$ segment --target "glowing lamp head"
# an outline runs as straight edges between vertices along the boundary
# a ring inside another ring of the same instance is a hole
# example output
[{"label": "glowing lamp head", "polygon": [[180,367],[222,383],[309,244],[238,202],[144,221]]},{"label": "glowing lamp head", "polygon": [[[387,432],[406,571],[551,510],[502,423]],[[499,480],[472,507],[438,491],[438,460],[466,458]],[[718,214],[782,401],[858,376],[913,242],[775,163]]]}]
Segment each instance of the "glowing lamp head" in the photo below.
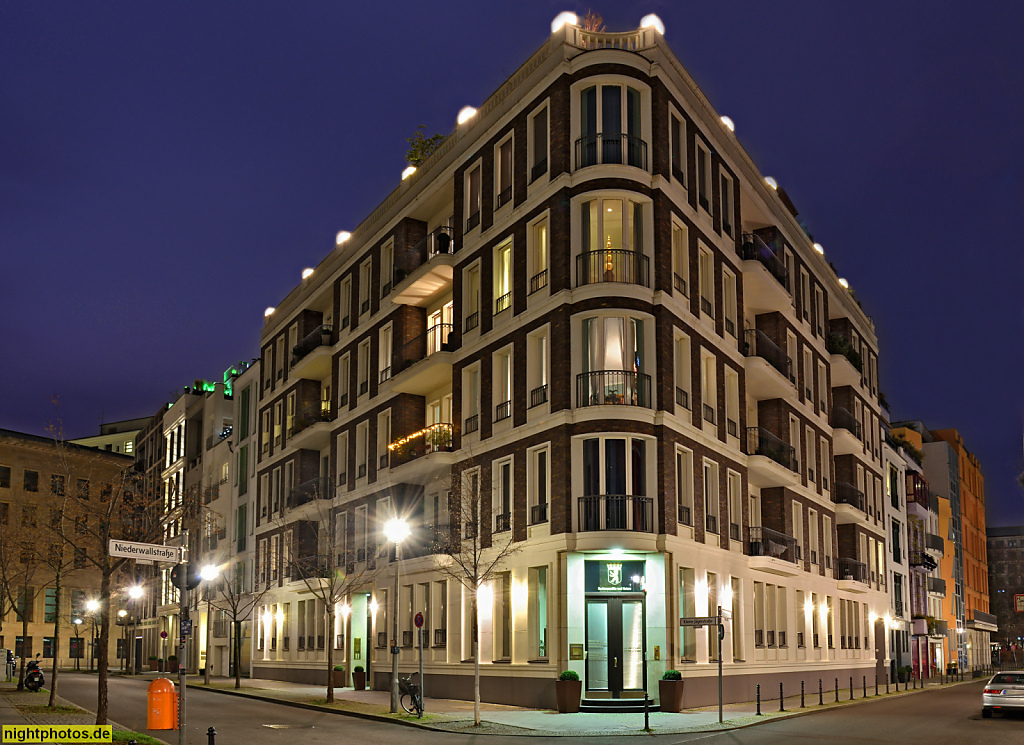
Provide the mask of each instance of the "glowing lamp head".
[{"label": "glowing lamp head", "polygon": [[72,623],[76,626],[81,625],[84,621],[80,618],[74,618]]},{"label": "glowing lamp head", "polygon": [[765,177],[765,183],[774,190],[778,190],[778,183],[774,178],[770,177]]},{"label": "glowing lamp head", "polygon": [[384,530],[384,534],[388,541],[399,544],[409,537],[411,531],[407,521],[401,518],[396,517],[390,519],[385,523]]},{"label": "glowing lamp head", "polygon": [[351,607],[347,604],[343,604],[340,608],[340,612],[343,618],[348,618],[352,611]]},{"label": "glowing lamp head", "polygon": [[840,286],[844,288],[845,289],[849,289],[849,285],[848,281],[844,278],[839,278],[838,282],[839,282]]},{"label": "glowing lamp head", "polygon": [[460,110],[457,116],[457,124],[461,125],[467,122],[475,116],[477,112],[476,108],[467,105]]},{"label": "glowing lamp head", "polygon": [[648,14],[641,19],[640,26],[642,28],[654,28],[659,34],[663,36],[665,32],[665,28],[663,23],[659,17],[655,14]]},{"label": "glowing lamp head", "polygon": [[314,268],[307,268],[302,271],[301,277],[304,281],[314,274]]},{"label": "glowing lamp head", "polygon": [[733,121],[730,117],[726,116],[722,116],[721,119],[722,124],[731,132],[735,132],[735,125]]},{"label": "glowing lamp head", "polygon": [[201,568],[200,574],[201,578],[206,581],[214,580],[219,574],[219,568],[215,565],[206,565]]},{"label": "glowing lamp head", "polygon": [[551,23],[551,32],[554,33],[561,29],[564,25],[578,26],[578,19],[576,14],[568,11],[563,11],[556,16]]},{"label": "glowing lamp head", "polygon": [[129,589],[128,594],[131,599],[137,599],[141,598],[144,593],[142,586],[134,586]]},{"label": "glowing lamp head", "polygon": [[119,618],[123,618],[127,616],[128,614],[127,610],[121,609],[120,611],[119,609],[118,614],[117,614]]},{"label": "glowing lamp head", "polygon": [[343,230],[336,233],[336,245],[341,245],[351,237],[351,232]]},{"label": "glowing lamp head", "polygon": [[375,598],[369,603],[369,608],[372,614],[376,614],[378,610],[379,606]]},{"label": "glowing lamp head", "polygon": [[401,175],[401,179],[405,180],[413,174],[417,170],[415,166],[410,165],[403,170]]},{"label": "glowing lamp head", "polygon": [[827,618],[828,614],[828,608],[827,604],[823,603],[819,605],[819,614],[822,619]]},{"label": "glowing lamp head", "polygon": [[813,246],[814,250],[821,255],[823,255],[824,251],[823,246],[819,243],[814,243]]},{"label": "glowing lamp head", "polygon": [[91,599],[86,602],[86,609],[90,612],[95,612],[99,609],[100,605],[99,600]]},{"label": "glowing lamp head", "polygon": [[267,307],[264,312],[265,319],[266,318],[268,318],[275,312],[276,308],[274,307]]},{"label": "glowing lamp head", "polygon": [[868,618],[869,622],[870,625],[874,625],[875,623],[878,619],[878,615],[873,611],[871,611]]}]

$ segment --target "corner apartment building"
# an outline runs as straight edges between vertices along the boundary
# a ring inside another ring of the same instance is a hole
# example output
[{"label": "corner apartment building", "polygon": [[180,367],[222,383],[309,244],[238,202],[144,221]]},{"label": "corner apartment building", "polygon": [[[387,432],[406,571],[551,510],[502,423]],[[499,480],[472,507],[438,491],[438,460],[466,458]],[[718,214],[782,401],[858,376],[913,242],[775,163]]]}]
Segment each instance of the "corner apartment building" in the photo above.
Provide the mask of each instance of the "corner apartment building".
[{"label": "corner apartment building", "polygon": [[[336,644],[339,660],[366,667],[373,687],[387,687],[392,615],[398,605],[401,672],[414,668],[412,615],[424,611],[430,642],[424,662],[434,696],[472,697],[471,634],[479,635],[484,700],[551,707],[559,671],[578,670],[589,698],[656,696],[660,673],[671,666],[693,681],[716,674],[716,645],[707,629],[680,628],[679,618],[725,612],[726,700],[751,700],[755,685],[881,672],[886,663],[887,561],[877,343],[872,323],[796,220],[796,209],[781,188],[763,175],[665,43],[656,23],[623,33],[592,33],[565,22],[477,111],[464,111],[454,133],[266,316],[262,337],[256,493],[257,583],[271,585],[258,629],[252,670],[259,676],[322,682],[325,644]],[[482,508],[485,542],[510,536],[521,548],[482,594],[476,620],[466,590],[437,571],[431,537],[456,538],[475,526],[455,525],[449,516],[466,489]],[[322,549],[325,529],[308,508],[327,498],[350,572],[373,569],[340,609],[337,628],[325,629],[324,610],[292,573],[290,564]],[[411,518],[417,549],[403,547],[399,604],[380,526],[395,513]],[[712,703],[713,685],[686,687],[687,705]]]}]

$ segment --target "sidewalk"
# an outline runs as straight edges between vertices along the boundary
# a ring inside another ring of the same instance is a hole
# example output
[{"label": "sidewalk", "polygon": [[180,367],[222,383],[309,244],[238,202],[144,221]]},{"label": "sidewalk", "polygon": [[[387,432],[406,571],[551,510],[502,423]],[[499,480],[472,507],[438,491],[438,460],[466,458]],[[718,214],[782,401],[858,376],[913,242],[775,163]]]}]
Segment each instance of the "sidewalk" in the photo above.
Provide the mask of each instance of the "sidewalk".
[{"label": "sidewalk", "polygon": [[[556,712],[485,703],[481,703],[482,731],[472,727],[473,704],[469,701],[426,698],[424,719],[401,714],[389,714],[390,691],[356,691],[351,688],[335,689],[336,704],[324,706],[325,687],[265,679],[242,679],[242,689],[235,690],[233,679],[213,677],[210,688],[202,684],[201,678],[190,676],[188,686],[222,694],[251,697],[310,709],[445,731],[500,735],[579,736],[644,734],[643,714],[560,714]],[[849,686],[839,688],[837,704],[834,683],[822,695],[823,705],[819,706],[817,686],[805,692],[803,709],[798,691],[784,699],[784,711],[780,711],[777,687],[774,691],[762,690],[761,715],[757,714],[757,702],[728,704],[723,707],[723,723],[719,724],[717,706],[697,708],[680,713],[650,713],[650,730],[660,734],[675,734],[699,731],[716,731],[746,727],[774,719],[803,715],[832,708],[871,702],[897,696],[911,695],[940,687],[938,681],[909,691],[902,686],[897,694],[894,684],[887,696],[884,684],[879,685],[879,695],[875,698],[873,681],[865,699],[863,685],[854,687],[852,701]],[[144,673],[141,677],[150,680],[160,673]],[[963,683],[956,682],[940,685],[946,687]]]}]

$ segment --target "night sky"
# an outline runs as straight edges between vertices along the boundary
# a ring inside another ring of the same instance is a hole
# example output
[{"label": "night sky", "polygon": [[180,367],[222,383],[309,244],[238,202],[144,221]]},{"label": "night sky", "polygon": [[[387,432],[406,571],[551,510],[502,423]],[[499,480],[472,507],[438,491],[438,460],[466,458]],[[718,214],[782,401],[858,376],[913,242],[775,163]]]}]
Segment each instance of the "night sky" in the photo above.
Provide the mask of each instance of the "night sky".
[{"label": "night sky", "polygon": [[[217,379],[231,363],[257,355],[262,316],[332,249],[336,231],[353,228],[398,184],[408,137],[418,125],[448,134],[462,105],[480,105],[548,36],[551,20],[560,10],[587,11],[571,2],[265,2],[85,3],[0,1],[0,427],[41,434],[55,414],[49,398],[58,394],[67,436],[96,434],[100,422],[150,415],[195,378]],[[1021,56],[1024,4],[1017,2],[692,2],[595,3],[610,30],[634,29],[645,12],[660,14],[668,42],[760,167],[788,191],[808,227],[874,319],[880,340],[882,386],[896,419],[921,419],[931,428],[958,427],[983,464],[991,524],[1024,524],[1024,493],[1015,483],[1022,463],[1022,280],[1024,276],[1024,66]]]}]

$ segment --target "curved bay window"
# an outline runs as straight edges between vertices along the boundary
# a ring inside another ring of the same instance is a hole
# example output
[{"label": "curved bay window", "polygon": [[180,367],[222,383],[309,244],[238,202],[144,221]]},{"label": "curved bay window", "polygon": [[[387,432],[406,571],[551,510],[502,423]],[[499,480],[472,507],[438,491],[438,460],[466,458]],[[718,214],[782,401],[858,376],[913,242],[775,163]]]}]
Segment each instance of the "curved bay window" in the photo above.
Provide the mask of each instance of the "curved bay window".
[{"label": "curved bay window", "polygon": [[604,84],[588,87],[580,91],[580,109],[581,137],[576,140],[576,169],[601,164],[624,164],[647,170],[647,143],[641,138],[641,92],[631,87]]},{"label": "curved bay window", "polygon": [[647,474],[646,441],[639,438],[594,437],[583,440],[583,495],[579,500],[578,531],[619,530],[653,532],[653,498],[646,496]]},{"label": "curved bay window", "polygon": [[577,258],[577,284],[582,285],[603,282],[618,282],[650,286],[649,275],[649,259],[643,252],[643,207],[641,203],[619,198],[601,198],[583,202],[581,206],[581,252]]},{"label": "curved bay window", "polygon": [[642,319],[609,316],[583,319],[582,328],[583,348],[582,352],[583,370],[577,377],[577,406],[610,405],[627,405],[651,408],[651,377],[645,373],[644,323]]}]

